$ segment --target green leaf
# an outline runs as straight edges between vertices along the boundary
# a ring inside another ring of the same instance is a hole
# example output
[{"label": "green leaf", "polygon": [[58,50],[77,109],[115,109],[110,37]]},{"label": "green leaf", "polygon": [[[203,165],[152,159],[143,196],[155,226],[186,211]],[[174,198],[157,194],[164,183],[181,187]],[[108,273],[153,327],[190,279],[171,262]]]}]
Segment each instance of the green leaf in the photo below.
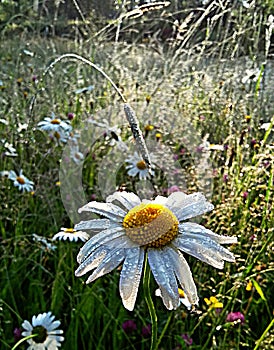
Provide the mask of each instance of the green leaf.
[{"label": "green leaf", "polygon": [[252,281],[253,285],[260,296],[262,300],[266,301],[266,299],[262,290],[258,283],[254,280],[252,278]]}]

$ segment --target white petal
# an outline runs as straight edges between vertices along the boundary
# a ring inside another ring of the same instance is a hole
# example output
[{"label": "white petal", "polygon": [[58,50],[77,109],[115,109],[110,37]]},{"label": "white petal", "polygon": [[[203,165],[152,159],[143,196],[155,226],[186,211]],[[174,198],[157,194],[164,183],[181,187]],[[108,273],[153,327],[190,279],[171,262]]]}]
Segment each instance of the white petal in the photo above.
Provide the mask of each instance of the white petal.
[{"label": "white petal", "polygon": [[186,199],[180,202],[180,209],[176,208],[172,210],[173,212],[177,217],[179,221],[182,221],[205,213],[212,210],[215,207],[210,203],[209,203],[202,193],[192,193],[194,194],[187,195]]},{"label": "white petal", "polygon": [[99,247],[112,240],[122,236],[125,235],[123,227],[116,227],[106,230],[102,231],[94,236],[88,240],[80,250],[77,257],[77,262],[80,263],[87,258],[88,254],[89,255]]},{"label": "white petal", "polygon": [[29,331],[29,332],[33,330],[33,328],[29,321],[28,320],[24,320],[24,323],[23,321],[22,326],[25,330]]},{"label": "white petal", "polygon": [[11,180],[15,181],[17,177],[17,175],[12,169],[9,173],[8,178]]},{"label": "white petal", "polygon": [[75,272],[75,276],[79,277],[94,269],[98,267],[108,253],[108,249],[104,246],[99,248],[94,252],[86,259],[85,259],[77,269]]},{"label": "white petal", "polygon": [[198,234],[202,236],[211,238],[211,239],[220,244],[232,244],[237,243],[237,237],[226,236],[218,235],[211,231],[212,230],[207,229],[203,226],[199,225],[200,224],[190,222],[186,222],[179,225],[180,230],[183,234],[188,232],[189,233]]},{"label": "white petal", "polygon": [[59,320],[57,320],[52,322],[48,325],[47,329],[48,331],[52,331],[59,327],[61,323]]},{"label": "white petal", "polygon": [[172,262],[174,271],[179,282],[181,286],[188,298],[188,299],[192,305],[198,304],[198,300],[197,289],[193,279],[191,271],[187,262],[181,252],[176,249],[169,249],[169,255]]},{"label": "white petal", "polygon": [[140,280],[142,273],[144,257],[144,249],[140,247],[137,247],[132,249],[128,249],[126,253],[126,257],[123,266],[120,277],[119,287],[120,291],[120,295],[122,299],[124,307],[130,311],[133,311],[135,303],[139,286]]},{"label": "white petal", "polygon": [[134,177],[139,173],[139,169],[136,167],[134,167],[129,170],[128,171],[128,175]]},{"label": "white petal", "polygon": [[139,178],[140,180],[144,180],[148,177],[148,173],[149,174],[147,169],[143,170],[139,170]]},{"label": "white petal", "polygon": [[53,331],[48,331],[48,334],[51,335],[63,334],[64,333],[63,330],[51,330]]},{"label": "white petal", "polygon": [[113,223],[108,219],[92,219],[94,220],[82,221],[75,225],[74,229],[78,231],[81,230],[101,230],[108,229]]},{"label": "white petal", "polygon": [[177,237],[173,242],[176,247],[192,256],[217,268],[222,269],[224,265],[223,259],[224,260],[231,262],[235,261],[233,254],[223,247],[209,238],[206,238],[200,235],[182,234]]},{"label": "white petal", "polygon": [[152,249],[148,249],[148,259],[151,270],[156,281],[159,286],[164,304],[168,310],[176,309],[179,305],[179,298],[178,287],[177,282],[169,261],[164,257],[165,253],[165,250],[158,249],[154,249],[150,248]]},{"label": "white petal", "polygon": [[128,192],[125,191],[121,192],[116,192],[113,194],[107,197],[106,200],[108,202],[112,202],[116,200],[122,204],[127,210],[129,210],[136,206],[140,204],[141,202],[140,198],[135,194],[131,192]]},{"label": "white petal", "polygon": [[125,249],[118,249],[108,253],[104,259],[92,274],[88,279],[86,282],[87,284],[92,282],[96,279],[110,272],[120,265],[123,260],[124,260],[125,256]]},{"label": "white petal", "polygon": [[162,204],[162,205],[166,205],[167,199],[169,198],[165,197],[158,195],[158,197],[157,195],[153,201],[153,203]]},{"label": "white petal", "polygon": [[114,221],[116,221],[121,222],[127,213],[119,207],[111,203],[104,203],[93,201],[94,202],[90,202],[78,210],[79,213],[86,211],[92,212],[106,217]]},{"label": "white petal", "polygon": [[186,199],[188,195],[183,192],[173,192],[172,195],[171,193],[167,199],[165,206],[171,210],[181,208],[181,207]]}]

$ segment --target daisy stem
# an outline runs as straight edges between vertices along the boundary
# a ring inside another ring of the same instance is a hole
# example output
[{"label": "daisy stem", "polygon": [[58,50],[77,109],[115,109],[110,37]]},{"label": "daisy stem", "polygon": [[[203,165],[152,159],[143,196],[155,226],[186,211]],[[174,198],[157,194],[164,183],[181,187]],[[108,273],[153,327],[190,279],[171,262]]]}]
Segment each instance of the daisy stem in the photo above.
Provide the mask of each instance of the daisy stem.
[{"label": "daisy stem", "polygon": [[150,350],[154,350],[158,349],[157,334],[158,327],[158,323],[157,316],[153,301],[150,294],[150,277],[151,275],[149,266],[148,262],[147,253],[145,259],[144,272],[143,285],[145,300],[147,304],[149,310],[152,326],[152,332]]},{"label": "daisy stem", "polygon": [[32,334],[30,335],[25,337],[19,340],[14,346],[11,350],[13,350],[17,348],[20,344],[29,339],[37,336],[39,334]]}]

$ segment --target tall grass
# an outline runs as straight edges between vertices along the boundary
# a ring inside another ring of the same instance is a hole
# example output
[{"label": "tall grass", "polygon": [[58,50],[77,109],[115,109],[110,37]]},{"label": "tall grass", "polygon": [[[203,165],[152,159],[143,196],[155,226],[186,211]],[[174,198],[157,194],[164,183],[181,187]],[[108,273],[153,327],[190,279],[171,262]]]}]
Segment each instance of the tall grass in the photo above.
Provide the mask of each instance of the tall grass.
[{"label": "tall grass", "polygon": [[[200,301],[197,313],[188,313],[183,306],[173,312],[167,311],[159,298],[154,295],[156,284],[151,281],[151,292],[159,319],[159,335],[163,334],[160,349],[256,349],[270,349],[273,345],[273,328],[266,331],[273,318],[272,289],[273,269],[273,84],[271,77],[273,70],[273,55],[265,32],[270,26],[271,3],[250,1],[252,12],[235,3],[213,1],[203,8],[181,10],[185,15],[180,23],[175,22],[176,14],[165,9],[154,13],[152,22],[149,13],[137,18],[124,18],[118,34],[117,21],[92,33],[92,39],[84,39],[77,29],[72,39],[42,37],[35,29],[31,34],[17,24],[15,37],[12,17],[3,27],[1,35],[1,112],[0,121],[1,143],[0,171],[23,169],[25,175],[35,183],[34,193],[21,193],[5,175],[0,178],[1,207],[0,312],[0,331],[1,349],[11,349],[15,343],[13,331],[26,319],[30,320],[33,315],[51,310],[61,322],[65,338],[62,349],[150,349],[150,335],[142,334],[142,328],[151,323],[141,287],[134,312],[129,312],[123,308],[118,292],[119,269],[88,286],[82,279],[75,278],[76,256],[82,244],[50,240],[63,227],[73,227],[72,216],[64,209],[74,197],[61,198],[59,182],[59,168],[63,165],[65,144],[58,144],[37,127],[38,122],[53,112],[66,121],[69,113],[73,113],[72,127],[81,130],[89,118],[97,120],[108,119],[111,125],[118,125],[121,129],[121,138],[134,150],[129,129],[120,107],[120,101],[108,82],[89,67],[74,61],[61,62],[41,81],[45,67],[62,53],[71,52],[81,54],[102,67],[112,78],[135,109],[148,144],[154,145],[154,151],[163,154],[161,168],[157,170],[155,180],[161,194],[166,194],[168,185],[177,185],[185,192],[203,191],[215,206],[214,212],[202,217],[203,224],[214,232],[238,237],[239,243],[231,248],[236,257],[236,264],[226,264],[224,270],[219,271],[187,256],[199,293]],[[144,185],[128,176],[119,151],[115,151],[101,129],[95,128],[96,138],[88,133],[81,146],[86,156],[82,174],[85,199],[104,200],[104,190],[98,174],[116,161],[115,187],[136,191]],[[228,313],[238,311],[244,315],[245,323],[231,323],[226,320]],[[214,295],[224,306],[220,311],[208,306],[204,299]],[[127,320],[134,320],[138,328],[131,333],[124,332],[122,324]],[[16,149],[17,157],[6,156],[8,141]],[[163,31],[158,28],[171,27],[170,36],[163,39]],[[55,249],[36,239],[33,234],[44,237]],[[187,345],[181,334],[186,334],[193,339],[192,345]],[[92,85],[94,90],[80,93],[74,91]],[[155,127],[145,135],[145,127],[149,123]],[[73,163],[68,163],[68,168],[73,171]],[[114,185],[106,183],[106,191]],[[212,144],[224,147],[216,150]],[[156,133],[162,134],[157,142]],[[27,348],[24,342],[19,348]],[[140,31],[133,35],[136,28]]]}]

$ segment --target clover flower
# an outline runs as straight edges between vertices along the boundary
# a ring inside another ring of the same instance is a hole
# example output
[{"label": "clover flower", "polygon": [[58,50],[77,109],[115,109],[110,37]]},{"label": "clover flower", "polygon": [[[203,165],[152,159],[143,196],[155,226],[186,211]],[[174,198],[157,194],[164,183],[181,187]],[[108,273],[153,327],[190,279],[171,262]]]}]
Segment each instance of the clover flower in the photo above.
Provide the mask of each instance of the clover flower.
[{"label": "clover flower", "polygon": [[184,291],[192,306],[198,303],[198,295],[191,271],[182,253],[187,253],[217,268],[222,269],[224,265],[224,260],[231,262],[235,261],[233,254],[219,244],[235,243],[237,239],[233,237],[221,236],[196,223],[184,221],[207,212],[213,209],[213,205],[209,203],[201,193],[195,193],[188,195],[182,192],[174,192],[168,197],[158,196],[153,200],[145,200],[141,201],[139,197],[133,193],[125,192],[116,192],[105,199],[107,203],[93,201],[80,208],[79,212],[89,212],[101,215],[105,218],[82,221],[75,226],[75,230],[91,230],[93,236],[80,250],[77,260],[80,265],[75,273],[78,277],[94,270],[85,283],[90,283],[113,270],[123,262],[120,278],[119,289],[123,304],[127,310],[133,310],[136,299],[142,273],[145,254],[147,254],[150,267],[153,275],[160,289],[164,305],[170,310],[178,308],[180,301],[178,290],[178,284]]},{"label": "clover flower", "polygon": [[238,323],[243,324],[245,319],[244,315],[240,312],[231,312],[227,315],[226,320],[227,322],[231,322],[235,324]]},{"label": "clover flower", "polygon": [[19,190],[23,192],[25,191],[30,192],[34,189],[33,188],[34,183],[27,178],[27,177],[23,175],[23,171],[21,169],[18,176],[15,172],[16,171],[10,170],[9,173],[8,178],[14,182],[14,186],[17,187],[18,187]]},{"label": "clover flower", "polygon": [[130,334],[135,331],[137,330],[137,326],[135,322],[136,321],[130,320],[126,320],[124,323],[123,321],[122,328],[126,334]]},{"label": "clover flower", "polygon": [[40,314],[32,317],[32,323],[26,320],[21,324],[25,331],[22,332],[22,336],[26,337],[32,335],[37,334],[37,336],[26,340],[30,345],[26,350],[55,350],[62,345],[60,344],[65,338],[59,334],[63,334],[63,330],[56,330],[60,325],[60,321],[56,320],[54,321],[55,317],[51,312]]}]

